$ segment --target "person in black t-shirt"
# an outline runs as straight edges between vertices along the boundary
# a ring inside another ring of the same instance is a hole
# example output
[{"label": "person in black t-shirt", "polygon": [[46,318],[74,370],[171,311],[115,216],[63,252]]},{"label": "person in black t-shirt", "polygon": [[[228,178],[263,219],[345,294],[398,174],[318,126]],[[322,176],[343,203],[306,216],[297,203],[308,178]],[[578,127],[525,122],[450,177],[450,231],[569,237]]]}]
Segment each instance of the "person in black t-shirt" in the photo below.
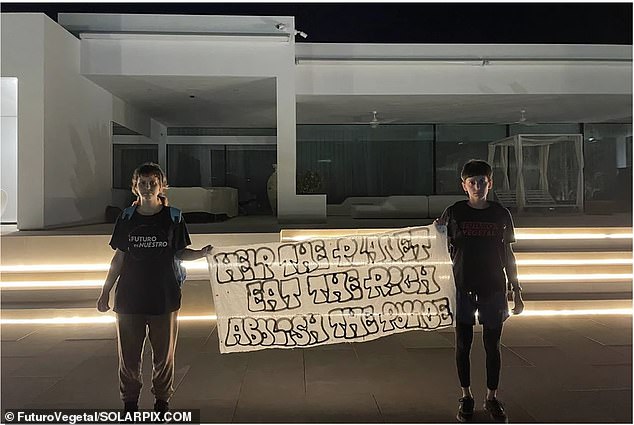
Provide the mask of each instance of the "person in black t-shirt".
[{"label": "person in black t-shirt", "polygon": [[507,417],[501,402],[496,399],[501,365],[500,345],[503,323],[508,317],[507,290],[512,290],[514,302],[513,314],[520,314],[524,308],[514,255],[511,246],[515,240],[513,223],[510,212],[498,203],[487,200],[487,195],[493,184],[491,167],[487,162],[472,159],[464,165],[461,174],[463,190],[470,196],[468,200],[458,202],[446,209],[435,224],[447,226],[448,248],[451,256],[456,287],[456,363],[462,391],[457,419],[463,423],[473,417],[474,401],[470,386],[470,356],[476,312],[480,323],[483,327],[483,340],[486,352],[487,394],[484,407],[495,421],[507,423]]},{"label": "person in black t-shirt", "polygon": [[178,329],[177,318],[181,300],[180,284],[175,273],[174,258],[193,260],[206,256],[213,247],[209,245],[199,250],[185,248],[192,243],[184,220],[174,221],[166,197],[161,193],[167,186],[165,175],[157,164],[147,163],[135,169],[132,180],[132,191],[137,197],[135,212],[129,217],[119,216],[115,225],[110,244],[115,251],[105,283],[97,303],[97,308],[101,313],[109,310],[109,294],[116,281],[114,308],[116,318],[118,342],[120,392],[126,413],[138,411],[138,400],[142,384],[141,375],[142,353],[147,331],[152,348],[153,365],[152,391],[156,399],[154,410],[163,414],[169,408],[169,400],[173,393],[174,367],[174,356]]}]

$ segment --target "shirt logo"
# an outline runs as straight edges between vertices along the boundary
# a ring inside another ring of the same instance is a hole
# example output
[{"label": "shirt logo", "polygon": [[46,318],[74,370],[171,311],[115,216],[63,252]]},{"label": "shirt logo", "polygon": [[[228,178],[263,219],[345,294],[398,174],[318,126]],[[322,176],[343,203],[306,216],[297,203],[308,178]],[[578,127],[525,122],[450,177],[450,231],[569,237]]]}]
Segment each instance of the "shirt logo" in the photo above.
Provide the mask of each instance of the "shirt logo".
[{"label": "shirt logo", "polygon": [[501,230],[496,223],[478,222],[472,222],[466,221],[459,224],[464,236],[479,237],[491,237],[501,235]]},{"label": "shirt logo", "polygon": [[159,257],[163,254],[168,247],[168,240],[166,232],[157,226],[151,225],[140,225],[133,229],[128,235],[129,251],[134,259],[139,260],[147,260]]}]

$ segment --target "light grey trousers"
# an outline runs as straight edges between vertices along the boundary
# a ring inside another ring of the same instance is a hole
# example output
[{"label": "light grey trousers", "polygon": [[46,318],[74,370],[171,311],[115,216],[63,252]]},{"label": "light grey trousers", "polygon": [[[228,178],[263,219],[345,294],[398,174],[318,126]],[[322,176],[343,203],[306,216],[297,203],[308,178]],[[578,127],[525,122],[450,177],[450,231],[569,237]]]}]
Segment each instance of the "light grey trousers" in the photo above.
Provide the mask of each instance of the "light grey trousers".
[{"label": "light grey trousers", "polygon": [[168,401],[173,394],[174,368],[174,359],[178,329],[177,317],[178,311],[161,315],[117,314],[117,324],[120,392],[123,402],[137,402],[142,388],[142,355],[146,337],[148,335],[152,350],[153,369],[152,378],[152,392],[157,399]]}]

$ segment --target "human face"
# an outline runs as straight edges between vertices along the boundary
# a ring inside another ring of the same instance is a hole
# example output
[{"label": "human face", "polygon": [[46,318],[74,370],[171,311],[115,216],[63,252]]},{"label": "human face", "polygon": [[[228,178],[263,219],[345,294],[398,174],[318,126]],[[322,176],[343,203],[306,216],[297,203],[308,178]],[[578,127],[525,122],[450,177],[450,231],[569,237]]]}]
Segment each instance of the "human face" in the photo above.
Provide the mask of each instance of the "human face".
[{"label": "human face", "polygon": [[480,201],[486,200],[489,191],[492,187],[493,181],[486,176],[473,176],[469,177],[462,181],[462,186],[464,190],[468,195],[470,200],[475,202]]},{"label": "human face", "polygon": [[154,175],[140,175],[135,187],[137,194],[145,201],[151,201],[158,198],[158,196],[162,189],[161,183],[158,177]]}]

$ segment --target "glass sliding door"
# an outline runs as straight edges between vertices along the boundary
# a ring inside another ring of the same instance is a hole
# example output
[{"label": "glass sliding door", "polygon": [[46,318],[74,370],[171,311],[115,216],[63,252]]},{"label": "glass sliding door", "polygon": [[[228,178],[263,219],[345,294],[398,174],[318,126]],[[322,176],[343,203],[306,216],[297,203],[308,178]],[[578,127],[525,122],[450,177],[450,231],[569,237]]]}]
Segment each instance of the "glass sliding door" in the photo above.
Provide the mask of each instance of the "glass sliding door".
[{"label": "glass sliding door", "polygon": [[431,194],[433,187],[433,125],[384,125],[374,128],[368,125],[299,125],[297,136],[297,194],[318,193],[326,193],[328,204],[339,204],[349,197],[381,197],[395,195],[422,195]]}]

